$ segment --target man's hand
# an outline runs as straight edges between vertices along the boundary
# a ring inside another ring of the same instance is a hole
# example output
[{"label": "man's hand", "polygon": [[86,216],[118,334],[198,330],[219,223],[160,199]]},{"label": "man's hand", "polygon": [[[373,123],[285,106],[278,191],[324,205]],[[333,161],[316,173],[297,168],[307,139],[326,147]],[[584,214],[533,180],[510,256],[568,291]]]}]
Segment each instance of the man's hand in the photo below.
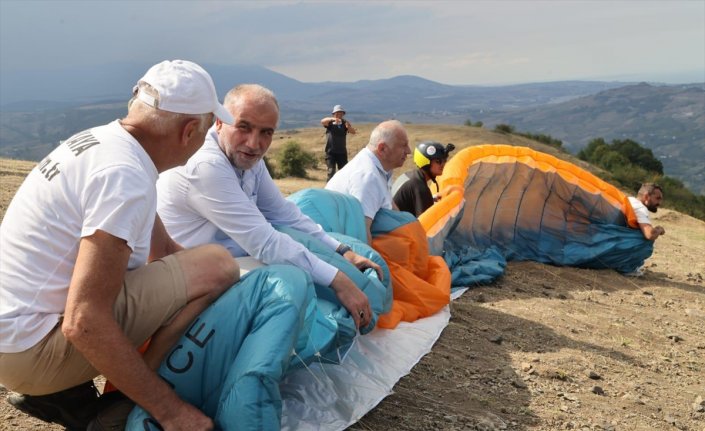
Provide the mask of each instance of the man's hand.
[{"label": "man's hand", "polygon": [[349,277],[339,270],[333,280],[330,286],[335,293],[337,298],[353,317],[356,327],[360,328],[366,326],[371,322],[372,314],[367,296],[355,285]]},{"label": "man's hand", "polygon": [[343,257],[349,262],[362,271],[369,268],[373,268],[377,273],[379,280],[383,282],[383,274],[382,270],[380,266],[369,259],[355,253],[354,251],[350,250],[345,253]]},{"label": "man's hand", "polygon": [[641,223],[640,222],[639,227],[645,238],[652,241],[656,240],[658,237],[665,234],[665,229],[660,226],[652,226],[651,224]]},{"label": "man's hand", "polygon": [[198,409],[192,405],[187,403],[182,403],[181,407],[173,411],[167,420],[160,422],[160,425],[164,431],[188,431],[192,430],[205,431],[209,431],[214,429],[214,425],[211,419],[205,415]]}]

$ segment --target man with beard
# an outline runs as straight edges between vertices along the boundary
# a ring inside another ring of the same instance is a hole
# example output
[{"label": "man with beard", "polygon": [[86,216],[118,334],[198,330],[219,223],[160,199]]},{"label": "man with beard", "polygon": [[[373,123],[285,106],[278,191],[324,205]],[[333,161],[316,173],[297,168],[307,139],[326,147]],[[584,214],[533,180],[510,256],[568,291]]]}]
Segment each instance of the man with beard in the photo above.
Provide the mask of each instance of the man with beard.
[{"label": "man with beard", "polygon": [[644,183],[640,188],[636,197],[629,197],[629,200],[634,210],[640,229],[647,240],[655,241],[660,236],[665,234],[665,229],[660,226],[652,226],[648,212],[656,213],[663,199],[663,192],[661,187],[654,183]]},{"label": "man with beard", "polygon": [[279,106],[275,96],[269,89],[255,84],[243,84],[234,88],[225,96],[224,105],[234,119],[233,125],[217,120],[206,136],[205,143],[185,165],[163,173],[158,182],[158,200],[157,209],[169,234],[176,240],[187,246],[213,243],[224,245],[234,257],[251,256],[267,264],[291,264],[310,273],[315,283],[331,288],[342,305],[349,311],[358,327],[365,327],[370,323],[372,315],[368,299],[344,272],[322,260],[288,235],[276,230],[273,225],[287,226],[312,236],[334,250],[359,269],[374,268],[382,278],[379,265],[353,252],[350,247],[329,236],[294,204],[283,197],[267,170],[263,158],[270,146],[279,120]]}]

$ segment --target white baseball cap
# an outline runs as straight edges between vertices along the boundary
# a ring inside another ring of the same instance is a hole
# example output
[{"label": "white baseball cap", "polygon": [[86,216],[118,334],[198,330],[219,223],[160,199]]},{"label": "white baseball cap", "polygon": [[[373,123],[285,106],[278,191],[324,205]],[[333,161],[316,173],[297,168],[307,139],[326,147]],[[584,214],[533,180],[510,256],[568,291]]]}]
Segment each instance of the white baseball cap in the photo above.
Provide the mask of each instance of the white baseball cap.
[{"label": "white baseball cap", "polygon": [[337,112],[341,112],[345,113],[345,111],[342,106],[343,105],[335,105],[332,111],[332,114],[335,114]]},{"label": "white baseball cap", "polygon": [[[183,60],[174,60],[172,61],[164,61],[151,67],[140,80],[148,84],[156,90],[159,96],[158,100],[144,91],[137,92],[136,96],[139,100],[156,109],[177,113],[197,115],[208,113],[212,113],[223,122],[232,125],[234,121],[232,116],[226,108],[219,102],[212,78],[202,67],[195,63]],[[136,85],[134,91],[139,89]]]}]

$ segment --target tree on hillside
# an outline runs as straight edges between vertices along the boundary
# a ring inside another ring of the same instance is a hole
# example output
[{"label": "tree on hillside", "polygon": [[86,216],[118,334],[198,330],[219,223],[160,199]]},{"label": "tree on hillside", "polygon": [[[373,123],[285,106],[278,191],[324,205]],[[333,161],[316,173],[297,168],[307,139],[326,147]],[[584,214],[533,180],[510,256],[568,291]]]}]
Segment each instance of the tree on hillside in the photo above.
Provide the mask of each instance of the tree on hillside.
[{"label": "tree on hillside", "polygon": [[644,147],[634,141],[629,139],[623,140],[612,140],[611,148],[624,156],[633,164],[641,167],[650,172],[655,172],[663,176],[663,164],[653,154],[652,150]]},{"label": "tree on hillside", "polygon": [[580,150],[577,156],[582,160],[587,161],[594,164],[594,156],[596,151],[603,152],[607,150],[607,144],[603,138],[595,138],[590,141],[587,146]]},{"label": "tree on hillside", "polygon": [[609,181],[613,181],[623,187],[636,192],[643,182],[657,182],[662,186],[665,198],[664,205],[705,221],[705,196],[696,195],[686,188],[681,181],[664,175],[662,163],[654,157],[652,151],[629,139],[621,140],[613,140],[610,145],[602,138],[597,138],[590,141],[587,146],[578,153],[579,158],[609,171]]},{"label": "tree on hillside", "polygon": [[630,164],[640,168],[647,172],[659,175],[663,175],[663,164],[653,154],[651,150],[630,139],[620,140],[613,140],[611,144],[607,144],[603,138],[597,138],[590,141],[587,146],[578,153],[579,158],[604,168],[611,171],[619,166],[620,160],[624,167]]}]

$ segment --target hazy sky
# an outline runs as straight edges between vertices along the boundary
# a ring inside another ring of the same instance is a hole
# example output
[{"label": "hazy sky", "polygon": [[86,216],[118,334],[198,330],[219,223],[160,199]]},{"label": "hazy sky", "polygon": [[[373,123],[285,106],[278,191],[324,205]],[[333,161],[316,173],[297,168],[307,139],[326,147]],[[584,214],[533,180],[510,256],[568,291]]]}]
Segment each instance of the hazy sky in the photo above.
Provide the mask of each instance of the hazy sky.
[{"label": "hazy sky", "polygon": [[497,84],[582,79],[682,82],[705,81],[705,0],[671,1],[326,1],[62,1],[0,0],[0,74],[10,70],[44,69],[49,71],[76,66],[127,61],[145,62],[146,67],[164,59],[184,58],[201,63],[261,65],[296,79],[308,82],[377,79],[409,74],[448,84]]}]

